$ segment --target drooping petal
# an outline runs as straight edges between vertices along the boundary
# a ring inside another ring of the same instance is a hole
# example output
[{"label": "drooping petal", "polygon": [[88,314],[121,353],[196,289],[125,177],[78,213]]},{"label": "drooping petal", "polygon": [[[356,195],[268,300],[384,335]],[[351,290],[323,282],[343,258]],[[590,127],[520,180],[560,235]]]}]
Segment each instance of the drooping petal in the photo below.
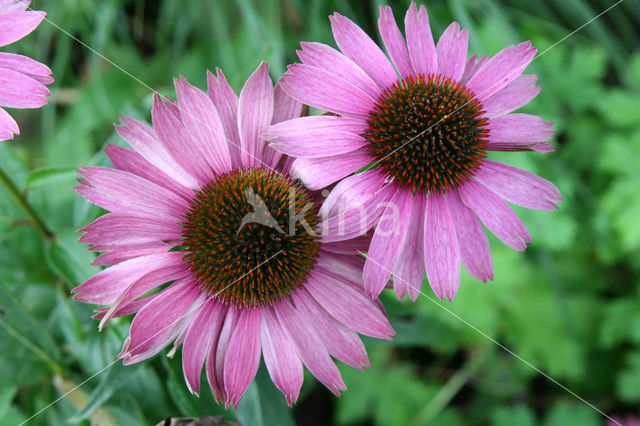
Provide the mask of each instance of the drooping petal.
[{"label": "drooping petal", "polygon": [[504,199],[510,202],[527,208],[545,210],[553,210],[557,209],[556,203],[562,201],[562,197],[556,187],[550,182],[532,173],[504,164],[492,161],[486,160],[479,171],[475,174],[476,179]]},{"label": "drooping petal", "polygon": [[286,332],[288,336],[294,344],[300,357],[311,373],[330,390],[339,397],[339,391],[347,389],[337,368],[317,333],[314,326],[302,315],[297,310],[287,298],[274,304],[273,307],[279,320]]},{"label": "drooping petal", "polygon": [[[130,332],[130,344],[124,357],[132,356],[143,353],[155,346],[166,334],[170,333],[179,320],[185,316],[201,291],[198,286],[189,281],[185,281],[172,284],[157,297],[139,311],[132,322]],[[202,306],[197,306],[192,308],[195,315]]]},{"label": "drooping petal", "polygon": [[369,336],[389,340],[394,333],[384,313],[375,301],[365,296],[360,286],[354,286],[347,283],[347,278],[339,276],[321,265],[315,268],[319,273],[312,273],[305,287],[318,303],[335,318],[340,322],[359,333]]},{"label": "drooping petal", "polygon": [[457,190],[452,190],[447,193],[446,199],[455,227],[462,262],[469,274],[478,279],[484,282],[494,279],[492,256],[488,240],[486,233],[479,220],[473,211],[463,204]]},{"label": "drooping petal", "polygon": [[538,49],[532,47],[530,40],[515,46],[511,46],[504,49],[489,60],[472,76],[466,85],[468,90],[475,94],[477,98],[481,101],[496,93],[514,80],[519,77],[534,57]]},{"label": "drooping petal", "polygon": [[345,154],[314,159],[306,158],[296,159],[291,170],[291,175],[302,180],[307,187],[312,190],[319,190],[337,181],[369,164],[373,159],[366,148],[362,148]]},{"label": "drooping petal", "polygon": [[543,153],[555,152],[555,148],[551,142],[503,142],[495,143],[489,142],[488,146],[488,150],[493,151],[533,151]]},{"label": "drooping petal", "polygon": [[19,134],[19,129],[17,124],[15,121],[4,109],[0,108],[0,141],[12,139],[14,134]]},{"label": "drooping petal", "polygon": [[521,113],[514,113],[505,115],[489,120],[489,141],[488,148],[491,149],[495,146],[499,147],[501,143],[520,143],[525,144],[545,142],[551,138],[555,132],[552,130],[553,122],[545,122],[538,116]]},{"label": "drooping petal", "polygon": [[82,196],[89,201],[111,211],[148,213],[152,211],[158,216],[172,220],[180,219],[189,206],[183,198],[168,190],[131,173],[104,167],[81,167],[79,172],[85,180],[86,184],[73,188]]},{"label": "drooping petal", "polygon": [[303,381],[303,367],[295,346],[281,325],[272,307],[268,307],[262,310],[263,320],[261,324],[260,337],[261,345],[265,363],[271,377],[275,385],[284,394],[288,404],[290,406],[297,400]]},{"label": "drooping petal", "polygon": [[415,74],[407,48],[405,40],[396,23],[391,7],[379,5],[380,12],[380,16],[378,20],[378,27],[383,41],[387,51],[400,75],[405,78]]},{"label": "drooping petal", "polygon": [[321,250],[340,255],[355,255],[367,251],[371,241],[371,235],[364,235],[362,236],[356,237],[349,240],[326,243],[322,243]]},{"label": "drooping petal", "polygon": [[531,240],[528,230],[512,209],[500,197],[483,185],[475,181],[471,180],[459,187],[459,193],[464,204],[473,210],[486,227],[508,246],[516,250],[523,251],[526,247],[526,243]]},{"label": "drooping petal", "polygon": [[162,143],[165,149],[180,166],[197,180],[199,186],[203,186],[209,183],[214,172],[200,152],[201,147],[198,147],[188,136],[187,131],[180,118],[180,111],[177,105],[173,102],[165,102],[157,93],[154,97],[154,102],[152,110],[152,120],[153,126],[158,138]]},{"label": "drooping petal", "polygon": [[[217,321],[211,325],[212,330],[211,343],[206,356],[205,363],[205,368],[208,382],[213,394],[217,401],[222,400],[223,388],[223,383],[218,380],[217,376],[218,372],[216,362],[218,355],[223,359],[229,337],[230,331],[232,329],[235,318],[233,310],[222,304],[213,300],[219,310],[217,317]],[[222,373],[222,361],[220,364],[220,370]],[[225,331],[223,334],[223,328]]]},{"label": "drooping petal", "polygon": [[362,256],[362,251],[356,256],[341,256],[324,251],[325,243],[321,248],[323,254],[316,259],[316,264],[324,271],[331,271],[332,275],[342,282],[352,286],[362,293],[362,272],[365,260]]},{"label": "drooping petal", "polygon": [[128,244],[180,238],[182,231],[182,227],[174,222],[153,217],[149,215],[139,215],[119,213],[109,213],[98,218],[89,225],[82,228],[78,231],[86,233],[80,237],[78,241],[88,244],[96,245],[115,244]]},{"label": "drooping petal", "polygon": [[436,49],[429,23],[428,13],[425,7],[421,5],[419,12],[414,1],[412,1],[410,6],[405,15],[405,30],[408,50],[414,70],[418,74],[426,75],[437,73],[438,62]]},{"label": "drooping petal", "polygon": [[441,299],[446,298],[452,302],[457,292],[460,281],[460,254],[455,227],[448,205],[442,194],[432,194],[427,197],[425,216],[424,235],[425,264],[428,281],[437,296]]},{"label": "drooping petal", "polygon": [[327,219],[340,213],[348,211],[361,205],[367,200],[374,196],[384,183],[386,176],[378,170],[372,169],[354,175],[341,180],[331,191],[322,205],[319,211],[320,217]]},{"label": "drooping petal", "polygon": [[318,304],[312,296],[304,288],[291,295],[297,310],[314,324],[316,332],[328,350],[330,355],[339,360],[355,368],[362,370],[366,367],[370,366],[365,348],[357,334],[357,333],[340,323]]},{"label": "drooping petal", "polygon": [[155,254],[130,260],[111,267],[101,271],[79,286],[73,289],[74,299],[87,303],[105,305],[113,303],[120,294],[132,283],[145,274],[164,267],[175,264],[182,261],[182,254],[174,252],[168,253]]},{"label": "drooping petal", "polygon": [[271,126],[263,132],[263,137],[276,141],[282,142],[295,143],[303,143],[305,139],[317,137],[319,132],[334,130],[345,133],[358,134],[364,133],[368,126],[365,121],[335,116],[321,115],[323,116],[310,116],[294,118]]},{"label": "drooping petal", "polygon": [[[283,88],[280,80],[276,85],[274,91],[274,112],[271,124],[277,124],[285,121],[289,121],[299,117],[302,111],[302,104],[290,96]],[[264,163],[271,167],[278,167],[283,156],[282,153],[276,150],[271,145],[266,145],[263,157]],[[280,166],[283,173],[288,173],[291,168],[282,163]],[[284,162],[291,163],[294,159],[286,158]],[[261,138],[268,142],[263,130]]]},{"label": "drooping petal", "polygon": [[340,114],[366,119],[367,114],[371,111],[375,103],[375,99],[361,89],[346,80],[320,68],[304,64],[294,64],[288,66],[288,71],[283,77],[283,89],[296,100],[313,107]]},{"label": "drooping petal", "polygon": [[29,6],[32,0],[0,0],[0,9],[4,13],[22,11],[26,10]]},{"label": "drooping petal", "polygon": [[375,99],[383,92],[370,76],[352,60],[338,51],[324,44],[312,42],[301,42],[302,50],[297,51],[300,60],[305,64],[326,70],[344,79],[365,92]]},{"label": "drooping petal", "polygon": [[259,308],[243,309],[239,317],[238,322],[231,335],[225,356],[224,367],[225,406],[229,404],[236,406],[246,391],[257,372],[259,366],[261,350],[260,345],[260,330],[261,314]]},{"label": "drooping petal", "polygon": [[342,241],[362,235],[372,228],[383,213],[389,201],[395,192],[395,187],[392,185],[388,185],[378,190],[375,195],[369,198],[358,206],[322,221],[320,225],[322,232],[322,241],[327,242]]},{"label": "drooping petal", "polygon": [[[159,293],[155,293],[148,296],[144,297],[138,299],[122,305],[118,307],[118,308],[112,315],[113,318],[117,317],[126,316],[136,313],[144,306],[161,294]],[[109,311],[110,307],[103,307],[95,309],[95,313],[91,318],[98,320],[102,320]]]},{"label": "drooping petal", "polygon": [[206,164],[207,177],[211,179],[217,174],[221,174],[231,170],[231,160],[227,140],[221,120],[213,103],[207,94],[190,84],[184,78],[180,80],[174,80],[181,120],[184,126],[188,140],[195,152]]},{"label": "drooping petal", "polygon": [[471,55],[467,60],[461,80],[461,84],[466,85],[469,80],[490,58],[490,56],[484,56],[478,59],[476,55]]},{"label": "drooping petal", "polygon": [[125,116],[118,116],[126,124],[123,126],[115,125],[115,128],[118,133],[131,147],[147,161],[162,171],[174,180],[184,186],[193,189],[198,187],[196,179],[183,168],[167,151],[158,137],[154,129],[144,123]]},{"label": "drooping petal", "polygon": [[363,273],[365,290],[371,297],[377,297],[385,287],[396,263],[403,249],[409,228],[409,219],[414,198],[411,192],[403,189],[398,189],[388,203],[380,220],[377,225],[368,253]]},{"label": "drooping petal", "polygon": [[162,240],[142,243],[128,244],[122,245],[114,244],[93,246],[88,250],[99,252],[105,252],[92,261],[91,265],[101,266],[108,265],[114,265],[137,257],[160,253],[168,252],[172,248],[180,245],[180,240]]},{"label": "drooping petal", "polygon": [[42,21],[46,17],[46,13],[41,11],[25,11],[18,10],[0,14],[0,47],[10,44],[24,37],[32,32]]},{"label": "drooping petal", "polygon": [[202,368],[216,331],[221,327],[224,318],[221,314],[221,304],[208,300],[201,308],[189,327],[184,342],[182,356],[183,373],[187,386],[192,393],[199,395],[200,391],[200,379]]},{"label": "drooping petal", "polygon": [[411,231],[407,233],[404,243],[402,251],[393,268],[391,268],[394,274],[394,289],[399,300],[402,300],[408,291],[411,299],[415,301],[420,293],[425,274],[424,247],[423,239],[424,235],[424,214],[426,203],[424,196],[420,194],[416,194],[413,199],[411,211],[406,214],[405,220],[409,221],[408,229]]},{"label": "drooping petal", "polygon": [[228,83],[221,69],[216,68],[217,77],[213,75],[210,71],[207,71],[208,93],[217,111],[224,129],[224,134],[227,138],[232,167],[236,168],[240,166],[240,145],[241,147],[240,137],[237,125],[238,105],[238,97]]},{"label": "drooping petal", "polygon": [[274,112],[271,124],[277,124],[285,121],[294,119],[300,116],[302,109],[302,103],[301,103],[289,96],[283,88],[280,79],[274,88]]},{"label": "drooping petal", "polygon": [[331,22],[332,31],[337,44],[341,51],[367,73],[376,83],[379,87],[383,90],[392,85],[398,81],[395,71],[390,62],[379,47],[359,26],[349,19],[336,12],[329,17]]},{"label": "drooping petal", "polygon": [[266,142],[262,137],[262,133],[272,122],[274,107],[274,97],[273,86],[268,73],[268,65],[264,62],[248,79],[240,94],[238,110],[238,126],[241,144],[240,156],[243,166],[248,167],[261,165],[264,150]]},{"label": "drooping petal", "polygon": [[45,85],[52,83],[54,79],[51,75],[52,73],[49,67],[33,59],[26,56],[4,52],[0,52],[0,68],[10,69],[26,75]]},{"label": "drooping petal", "polygon": [[207,356],[206,365],[206,372],[209,384],[217,401],[225,401],[224,366],[226,352],[229,344],[230,338],[236,326],[239,316],[239,310],[232,306],[228,306],[224,317],[224,321],[217,335],[212,341],[212,346]]},{"label": "drooping petal", "polygon": [[438,62],[438,74],[450,78],[455,81],[460,81],[465,68],[468,45],[468,30],[461,30],[457,22],[452,22],[447,28],[440,38],[436,47]]},{"label": "drooping petal", "polygon": [[154,356],[173,342],[173,346],[167,353],[167,357],[172,358],[181,343],[193,319],[197,314],[204,301],[204,293],[200,293],[185,313],[176,320],[168,332],[162,334],[154,344],[142,352],[131,353],[136,349],[130,346],[131,335],[127,336],[123,349],[118,355],[119,358],[124,358],[122,362],[124,366],[131,365]]},{"label": "drooping petal", "polygon": [[540,86],[536,86],[537,75],[521,75],[505,87],[491,96],[483,100],[482,107],[485,112],[485,116],[491,118],[495,118],[509,113],[525,105],[530,101],[537,96],[541,89]]},{"label": "drooping petal", "polygon": [[130,303],[139,297],[159,286],[168,282],[187,278],[189,273],[187,265],[183,263],[174,263],[176,264],[167,265],[147,273],[135,281],[122,292],[114,302],[100,322],[99,329],[101,331],[120,308]]},{"label": "drooping petal", "polygon": [[116,145],[108,144],[104,150],[111,162],[114,168],[136,175],[146,180],[156,184],[175,193],[188,201],[192,199],[194,195],[193,190],[180,184],[171,178],[164,172],[151,164],[136,152]]},{"label": "drooping petal", "polygon": [[361,136],[363,126],[362,121],[333,116],[308,116],[286,121],[269,127],[263,134],[264,139],[272,141],[271,147],[290,156],[305,158],[316,158],[342,154],[357,150],[367,144],[366,139]]},{"label": "drooping petal", "polygon": [[0,106],[15,108],[38,108],[44,105],[48,102],[47,97],[50,93],[49,89],[44,85],[35,79],[27,75],[17,71],[5,68],[0,68]]}]

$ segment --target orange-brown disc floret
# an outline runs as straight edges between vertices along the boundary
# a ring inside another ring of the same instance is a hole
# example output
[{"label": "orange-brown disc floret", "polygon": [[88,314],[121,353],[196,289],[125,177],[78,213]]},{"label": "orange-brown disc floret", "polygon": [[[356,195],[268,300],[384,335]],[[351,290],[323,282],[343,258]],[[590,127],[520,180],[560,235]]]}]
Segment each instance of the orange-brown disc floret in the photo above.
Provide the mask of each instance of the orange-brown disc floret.
[{"label": "orange-brown disc floret", "polygon": [[202,287],[214,297],[227,303],[247,307],[267,305],[288,296],[292,290],[304,283],[317,258],[320,245],[319,235],[307,231],[316,230],[318,223],[318,211],[309,194],[302,186],[280,173],[263,169],[240,169],[221,175],[197,192],[186,215],[183,233],[184,259]]},{"label": "orange-brown disc floret", "polygon": [[368,140],[368,148],[378,164],[397,185],[427,194],[432,193],[441,193],[466,181],[477,171],[486,154],[488,134],[487,119],[483,117],[482,105],[465,87],[450,79],[439,76],[428,76],[419,75],[409,77],[389,88],[381,95],[369,116],[368,127],[363,136]]}]

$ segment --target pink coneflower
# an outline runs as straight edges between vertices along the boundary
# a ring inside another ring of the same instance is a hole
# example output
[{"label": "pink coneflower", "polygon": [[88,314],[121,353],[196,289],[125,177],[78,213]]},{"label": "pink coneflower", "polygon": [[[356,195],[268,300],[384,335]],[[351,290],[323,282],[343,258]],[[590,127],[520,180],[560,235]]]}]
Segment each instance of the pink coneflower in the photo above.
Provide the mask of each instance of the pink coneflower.
[{"label": "pink coneflower", "polygon": [[[51,70],[45,65],[25,56],[0,51],[0,141],[4,140],[13,139],[14,134],[19,134],[19,128],[16,122],[2,107],[17,108],[39,108],[48,102],[47,97],[50,93],[46,86],[54,81],[51,75]],[[26,11],[31,0],[0,0],[0,47],[5,46],[19,40],[32,32],[41,22],[47,14],[41,11]]]},{"label": "pink coneflower", "polygon": [[[372,295],[379,295],[392,273],[399,278],[393,282],[398,297],[403,298],[407,292],[415,301],[425,273],[437,297],[453,300],[459,286],[461,262],[471,275],[485,282],[493,278],[492,256],[482,223],[507,245],[522,251],[530,240],[528,230],[505,201],[530,208],[552,210],[562,198],[553,184],[531,173],[487,159],[487,151],[553,151],[547,140],[553,135],[552,123],[546,123],[536,116],[511,112],[527,103],[539,93],[535,75],[521,75],[537,51],[528,42],[506,48],[493,57],[467,57],[468,32],[452,22],[435,45],[431,32],[426,9],[412,2],[405,18],[406,41],[402,36],[389,7],[380,7],[379,29],[391,61],[365,32],[353,22],[337,13],[330,17],[335,40],[342,53],[324,44],[303,42],[298,54],[303,64],[292,64],[283,78],[283,89],[295,99],[307,105],[329,111],[329,115],[298,118],[271,126],[265,134],[277,150],[297,158],[291,172],[314,190],[339,181],[321,210],[328,212],[345,211],[343,232],[334,232],[339,227],[329,226],[323,241],[337,241],[367,231],[363,224],[373,226],[377,218],[394,216],[399,220],[380,222],[370,245],[364,272],[365,288]],[[374,216],[364,219],[350,209],[357,206]],[[365,172],[352,174],[368,165]]]},{"label": "pink coneflower", "polygon": [[[105,149],[115,168],[83,167],[77,191],[89,201],[111,211],[83,229],[81,241],[94,245],[93,250],[105,252],[93,263],[110,266],[74,290],[76,300],[103,305],[98,314],[101,329],[113,317],[136,313],[120,356],[126,365],[151,357],[172,342],[183,347],[183,369],[187,385],[195,394],[200,392],[200,374],[204,363],[213,396],[227,404],[237,405],[255,375],[262,355],[273,381],[291,405],[297,398],[303,378],[303,364],[335,394],[346,388],[331,356],[359,369],[369,365],[367,355],[357,333],[387,339],[394,333],[380,305],[364,295],[361,279],[362,261],[357,256],[340,255],[355,243],[323,243],[313,231],[321,219],[312,194],[287,175],[292,160],[271,149],[259,135],[268,125],[299,116],[302,108],[269,80],[267,64],[261,65],[248,80],[238,99],[221,72],[208,75],[209,91],[208,96],[183,79],[175,81],[178,103],[164,101],[156,95],[152,112],[153,128],[125,116],[117,131],[135,150],[110,145]],[[166,283],[172,283],[151,296],[148,292]]]},{"label": "pink coneflower", "polygon": [[607,426],[640,426],[640,419],[633,415],[629,415],[625,417],[617,417],[619,416],[610,417],[607,422]]}]

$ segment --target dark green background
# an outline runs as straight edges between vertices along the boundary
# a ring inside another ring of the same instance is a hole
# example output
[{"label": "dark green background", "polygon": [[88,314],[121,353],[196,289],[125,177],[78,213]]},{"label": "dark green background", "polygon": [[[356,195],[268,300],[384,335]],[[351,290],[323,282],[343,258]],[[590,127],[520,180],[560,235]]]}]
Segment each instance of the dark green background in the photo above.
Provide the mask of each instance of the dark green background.
[{"label": "dark green background", "polygon": [[[484,285],[465,274],[456,301],[441,303],[422,297],[414,304],[397,302],[391,293],[382,297],[398,335],[393,343],[365,339],[373,367],[364,373],[340,365],[348,390],[338,400],[308,375],[298,404],[290,411],[262,368],[238,410],[226,412],[214,403],[206,387],[200,400],[189,395],[182,377],[179,354],[173,361],[161,355],[133,367],[113,366],[35,418],[30,424],[39,425],[115,420],[125,425],[152,424],[168,416],[219,414],[250,424],[404,424],[569,425],[603,425],[605,418],[470,327],[466,321],[609,414],[639,414],[640,388],[640,57],[640,1],[628,0],[534,61],[527,72],[538,74],[543,93],[523,110],[556,122],[557,153],[512,153],[494,156],[555,181],[566,199],[555,213],[517,209],[534,238],[526,253],[512,252],[492,237],[496,280]],[[102,212],[73,193],[74,171],[81,164],[108,164],[101,148],[108,142],[122,144],[111,125],[121,113],[148,119],[152,99],[150,90],[46,22],[34,33],[9,48],[50,64],[55,76],[50,104],[39,111],[11,111],[21,124],[22,136],[0,144],[0,166],[56,237],[45,237],[6,189],[0,185],[0,369],[0,425],[18,423],[60,396],[62,390],[80,383],[113,361],[127,332],[129,318],[115,320],[100,334],[91,316],[92,307],[69,300],[69,290],[99,270],[88,265],[94,255],[77,242],[77,230]],[[335,10],[355,20],[376,38],[377,2],[279,0],[252,1],[36,0],[33,8],[47,11],[52,21],[161,93],[173,95],[172,78],[183,74],[194,84],[204,88],[206,69],[221,67],[236,90],[263,59],[268,61],[273,79],[280,77],[302,39],[333,44],[327,15]],[[530,38],[541,52],[611,5],[608,1],[450,0],[427,3],[436,38],[453,19],[470,31],[470,53],[494,54],[504,47]],[[402,18],[409,1],[393,1],[396,18]]]}]

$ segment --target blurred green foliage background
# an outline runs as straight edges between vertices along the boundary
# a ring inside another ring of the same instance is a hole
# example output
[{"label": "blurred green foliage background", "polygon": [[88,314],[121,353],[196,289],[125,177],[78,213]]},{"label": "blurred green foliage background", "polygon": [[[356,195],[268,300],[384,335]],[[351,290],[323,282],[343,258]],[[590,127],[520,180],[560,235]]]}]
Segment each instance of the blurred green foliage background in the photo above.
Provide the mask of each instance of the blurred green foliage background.
[{"label": "blurred green foliage background", "polygon": [[[188,394],[182,377],[179,354],[174,360],[161,355],[139,365],[123,368],[118,362],[34,418],[28,424],[153,424],[168,416],[224,415],[228,419],[254,425],[320,424],[425,425],[598,425],[607,419],[486,337],[491,337],[608,414],[640,414],[640,49],[640,0],[628,0],[535,60],[527,71],[538,74],[543,93],[523,110],[556,122],[556,154],[512,153],[497,157],[556,182],[566,199],[556,213],[516,209],[531,231],[533,241],[525,253],[514,252],[492,238],[496,280],[485,285],[465,275],[456,301],[443,303],[421,297],[416,304],[397,302],[391,293],[382,297],[398,337],[392,342],[366,341],[373,367],[364,373],[341,366],[348,389],[339,400],[308,376],[299,402],[290,411],[262,368],[238,409],[226,411],[214,403],[207,389],[199,399]],[[80,164],[108,164],[101,149],[107,142],[123,144],[112,129],[119,113],[149,119],[152,88],[172,96],[172,78],[182,75],[204,88],[206,69],[222,68],[237,91],[261,60],[268,60],[274,81],[281,76],[302,39],[333,44],[327,16],[335,10],[357,21],[376,39],[377,1],[316,0],[210,1],[202,0],[34,0],[33,8],[47,11],[50,21],[113,61],[109,63],[48,22],[9,49],[49,64],[55,76],[50,104],[39,111],[12,111],[23,131],[14,141],[0,143],[0,167],[42,220],[48,232],[35,223],[5,186],[0,185],[0,425],[12,425],[24,420],[114,361],[128,328],[129,319],[117,319],[99,334],[90,307],[70,300],[68,291],[99,270],[89,265],[94,255],[77,241],[76,230],[102,213],[71,191]],[[542,52],[611,5],[613,1],[434,0],[427,3],[436,38],[453,19],[470,31],[470,53],[494,54],[507,45],[530,39]],[[409,0],[391,1],[397,19],[402,19]]]}]

